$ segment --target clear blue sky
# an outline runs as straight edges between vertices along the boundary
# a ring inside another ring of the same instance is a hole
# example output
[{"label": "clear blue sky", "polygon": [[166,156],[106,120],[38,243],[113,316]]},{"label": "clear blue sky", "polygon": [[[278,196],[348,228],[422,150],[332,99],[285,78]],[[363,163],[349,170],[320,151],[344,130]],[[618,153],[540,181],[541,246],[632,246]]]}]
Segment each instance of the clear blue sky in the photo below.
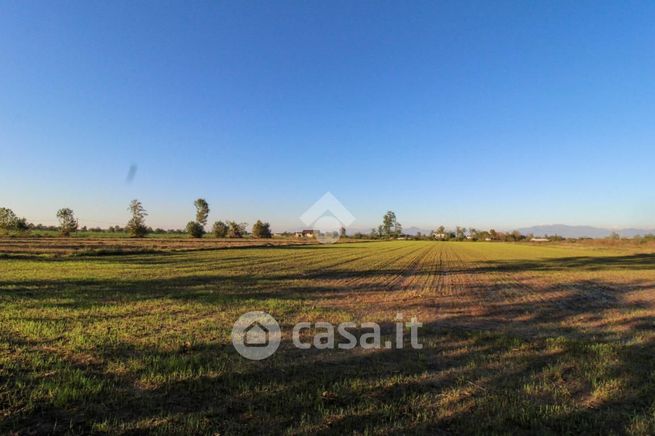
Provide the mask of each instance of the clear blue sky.
[{"label": "clear blue sky", "polygon": [[[210,221],[227,218],[251,223],[259,217],[271,222],[275,230],[304,227],[297,217],[328,190],[356,216],[355,228],[371,228],[388,208],[395,210],[401,224],[430,228],[439,224],[505,228],[552,223],[655,227],[655,3],[622,1],[461,2],[277,1],[71,1],[4,1],[0,4],[0,204],[35,222],[52,223],[58,207],[72,207],[85,225],[124,224],[128,219],[126,208],[132,197],[143,200],[152,226],[181,227],[194,216],[192,201],[201,195],[211,203]],[[133,182],[125,182],[131,164],[139,165]]]}]

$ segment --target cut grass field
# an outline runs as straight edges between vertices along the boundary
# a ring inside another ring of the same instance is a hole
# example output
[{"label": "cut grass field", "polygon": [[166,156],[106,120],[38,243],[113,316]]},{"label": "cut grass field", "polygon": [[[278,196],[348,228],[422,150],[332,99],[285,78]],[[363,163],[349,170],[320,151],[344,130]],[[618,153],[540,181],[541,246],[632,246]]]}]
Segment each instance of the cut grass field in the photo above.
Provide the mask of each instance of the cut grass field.
[{"label": "cut grass field", "polygon": [[[653,434],[655,426],[655,254],[632,247],[609,248],[492,243],[394,242],[247,248],[94,256],[8,256],[0,259],[0,433],[254,433],[453,433],[612,433]],[[298,321],[371,321],[390,326],[399,311],[424,323],[418,334],[424,349],[338,350],[299,350],[291,345],[289,330]],[[283,328],[283,341],[276,354],[264,361],[248,361],[237,354],[230,342],[231,326],[242,313],[260,309],[273,315]]]},{"label": "cut grass field", "polygon": [[84,256],[119,254],[203,250],[214,250],[223,248],[301,245],[315,243],[311,240],[307,240],[291,238],[272,238],[266,239],[248,238],[222,239],[209,237],[194,239],[172,235],[165,237],[150,236],[146,238],[110,237],[103,235],[65,237],[0,237],[0,256],[7,257],[42,255],[86,255]]}]

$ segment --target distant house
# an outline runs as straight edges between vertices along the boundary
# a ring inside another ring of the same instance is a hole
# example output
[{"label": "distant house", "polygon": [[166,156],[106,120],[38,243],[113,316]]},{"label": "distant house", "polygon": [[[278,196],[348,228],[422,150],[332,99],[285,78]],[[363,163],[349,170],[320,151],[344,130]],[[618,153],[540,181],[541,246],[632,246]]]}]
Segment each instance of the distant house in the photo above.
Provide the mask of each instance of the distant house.
[{"label": "distant house", "polygon": [[445,233],[435,233],[433,236],[434,238],[439,240],[443,240],[447,238],[447,234]]},{"label": "distant house", "polygon": [[550,239],[546,238],[538,238],[534,237],[529,241],[534,242],[550,242]]},{"label": "distant house", "polygon": [[295,233],[295,237],[300,238],[313,238],[315,237],[314,230],[302,230],[302,232],[297,232]]}]

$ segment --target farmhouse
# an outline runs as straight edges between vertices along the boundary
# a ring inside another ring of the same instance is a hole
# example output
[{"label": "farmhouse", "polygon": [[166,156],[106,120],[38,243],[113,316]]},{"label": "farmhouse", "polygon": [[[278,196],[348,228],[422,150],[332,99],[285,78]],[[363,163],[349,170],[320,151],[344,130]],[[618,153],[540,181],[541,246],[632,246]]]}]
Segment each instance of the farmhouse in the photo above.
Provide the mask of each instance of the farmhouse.
[{"label": "farmhouse", "polygon": [[300,238],[313,238],[315,237],[314,230],[302,230],[302,232],[297,232],[295,233],[295,237]]}]

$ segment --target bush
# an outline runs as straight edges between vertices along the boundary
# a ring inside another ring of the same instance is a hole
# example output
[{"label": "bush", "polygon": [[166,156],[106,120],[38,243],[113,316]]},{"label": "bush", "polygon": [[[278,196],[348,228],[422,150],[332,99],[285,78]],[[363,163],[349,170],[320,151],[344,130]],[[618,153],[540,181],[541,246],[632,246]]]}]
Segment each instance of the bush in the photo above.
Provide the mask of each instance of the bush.
[{"label": "bush", "polygon": [[186,232],[191,236],[195,238],[202,238],[205,232],[203,227],[200,223],[193,221],[192,221],[187,224],[186,228]]}]

